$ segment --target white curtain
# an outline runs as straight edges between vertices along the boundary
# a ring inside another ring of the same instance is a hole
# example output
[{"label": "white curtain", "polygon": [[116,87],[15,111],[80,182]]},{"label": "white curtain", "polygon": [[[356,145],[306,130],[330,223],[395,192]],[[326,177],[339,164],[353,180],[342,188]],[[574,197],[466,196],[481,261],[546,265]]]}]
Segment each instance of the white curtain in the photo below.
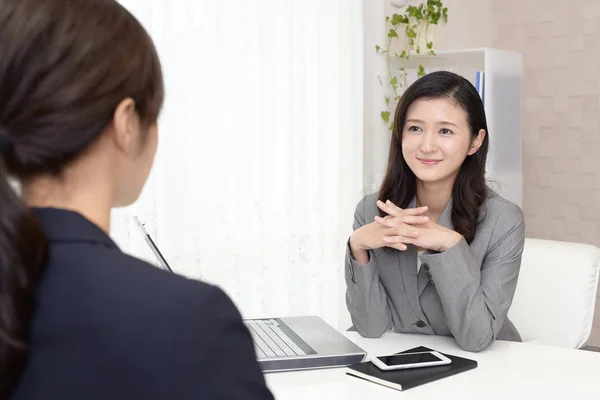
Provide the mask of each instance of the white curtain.
[{"label": "white curtain", "polygon": [[159,122],[159,149],[152,174],[137,204],[113,213],[112,236],[124,251],[157,264],[130,217],[139,216],[176,273],[221,286],[231,297],[245,318],[317,314],[337,328],[347,328],[349,321],[344,302],[345,285],[343,275],[345,241],[351,231],[354,207],[362,194],[362,85],[363,81],[362,0],[120,0],[149,31],[156,44],[163,64],[167,95],[164,111]]}]

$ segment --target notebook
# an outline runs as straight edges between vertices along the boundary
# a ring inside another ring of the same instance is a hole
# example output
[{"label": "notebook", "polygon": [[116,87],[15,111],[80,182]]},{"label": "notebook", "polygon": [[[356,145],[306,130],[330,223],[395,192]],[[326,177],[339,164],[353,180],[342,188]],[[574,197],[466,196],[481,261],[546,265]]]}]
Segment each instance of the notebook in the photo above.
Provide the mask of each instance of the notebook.
[{"label": "notebook", "polygon": [[[453,361],[451,364],[439,366],[389,371],[382,371],[370,362],[356,364],[348,367],[347,374],[359,378],[397,390],[402,391],[444,378],[471,370],[477,367],[477,361],[442,353]],[[433,351],[434,350],[421,346],[401,352],[406,353]]]}]

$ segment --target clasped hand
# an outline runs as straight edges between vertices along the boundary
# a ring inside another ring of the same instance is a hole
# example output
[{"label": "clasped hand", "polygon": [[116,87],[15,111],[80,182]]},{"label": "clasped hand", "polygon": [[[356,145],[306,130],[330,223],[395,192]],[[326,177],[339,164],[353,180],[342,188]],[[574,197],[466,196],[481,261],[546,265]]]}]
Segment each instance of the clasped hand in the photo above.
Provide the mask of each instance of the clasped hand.
[{"label": "clasped hand", "polygon": [[415,208],[403,209],[388,200],[387,202],[377,201],[378,207],[388,215],[384,217],[376,216],[375,221],[356,230],[350,239],[351,246],[354,252],[364,251],[384,247],[394,248],[401,251],[406,250],[408,243],[420,248],[441,252],[445,251],[459,242],[462,237],[459,233],[433,222],[425,215],[428,210],[427,206]]}]

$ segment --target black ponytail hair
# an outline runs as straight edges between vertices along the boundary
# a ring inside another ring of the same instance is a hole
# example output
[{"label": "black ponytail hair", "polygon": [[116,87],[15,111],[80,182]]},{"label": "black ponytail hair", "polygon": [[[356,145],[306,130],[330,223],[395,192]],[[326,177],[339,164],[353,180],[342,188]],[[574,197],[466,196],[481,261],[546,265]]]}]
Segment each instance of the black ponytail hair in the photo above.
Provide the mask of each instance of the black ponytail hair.
[{"label": "black ponytail hair", "polygon": [[39,279],[47,254],[47,243],[38,221],[14,190],[8,179],[5,167],[0,159],[0,361],[0,374],[1,378],[0,389],[0,399],[8,398],[13,384],[18,378],[25,365],[27,358],[27,349],[26,340],[29,329],[30,316],[32,312],[36,285]]}]

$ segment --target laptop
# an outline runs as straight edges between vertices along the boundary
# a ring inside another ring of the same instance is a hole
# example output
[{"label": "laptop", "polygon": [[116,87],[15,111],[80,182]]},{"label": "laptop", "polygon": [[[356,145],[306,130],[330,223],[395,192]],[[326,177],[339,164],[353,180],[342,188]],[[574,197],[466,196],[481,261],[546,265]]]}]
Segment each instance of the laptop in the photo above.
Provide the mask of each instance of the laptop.
[{"label": "laptop", "polygon": [[324,368],[341,367],[359,363],[364,361],[366,357],[366,352],[324,321],[319,316],[298,316],[264,319],[250,319],[244,321],[249,329],[253,339],[259,364],[264,372],[269,372]]},{"label": "laptop", "polygon": [[[243,320],[252,337],[258,362],[263,372],[276,372],[337,367],[342,367],[366,361],[367,353],[318,316],[295,316],[289,317],[247,319]],[[158,260],[160,267],[166,271],[173,272],[170,266],[146,230],[144,224],[136,217],[132,217],[144,236],[145,240]]]}]

